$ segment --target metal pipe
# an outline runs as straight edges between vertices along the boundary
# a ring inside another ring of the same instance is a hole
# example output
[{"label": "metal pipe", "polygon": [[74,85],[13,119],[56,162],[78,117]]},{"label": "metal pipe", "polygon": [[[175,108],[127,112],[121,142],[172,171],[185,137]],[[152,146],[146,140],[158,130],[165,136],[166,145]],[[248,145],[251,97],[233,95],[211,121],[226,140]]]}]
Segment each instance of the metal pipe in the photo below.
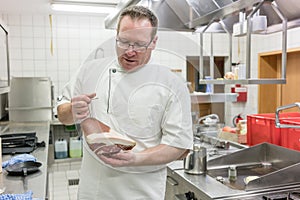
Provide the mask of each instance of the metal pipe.
[{"label": "metal pipe", "polygon": [[219,22],[222,27],[228,35],[229,43],[229,62],[231,66],[232,60],[232,35],[225,23],[224,24],[223,20],[220,20]]},{"label": "metal pipe", "polygon": [[300,126],[296,125],[292,125],[280,124],[279,116],[279,112],[282,110],[291,108],[296,107],[298,107],[300,110],[300,102],[296,102],[296,103],[286,105],[278,107],[276,110],[275,115],[275,126],[278,128],[300,128]]},{"label": "metal pipe", "polygon": [[216,123],[219,122],[219,116],[216,114],[211,114],[204,116],[200,118],[199,117],[198,123],[200,124],[201,121],[208,118],[212,118],[216,119]]},{"label": "metal pipe", "polygon": [[255,7],[252,11],[247,17],[247,29],[246,52],[246,79],[250,79],[251,75],[250,64],[251,66],[251,41],[252,23],[252,17],[259,9],[263,4],[265,2],[264,0],[260,2],[257,7]]},{"label": "metal pipe", "polygon": [[[208,25],[200,32],[200,48],[199,52],[200,50],[199,55],[200,53],[199,57],[200,55],[199,62],[199,79],[203,79],[204,77],[204,67],[203,52],[203,34],[209,27],[214,21],[212,21],[214,20],[210,21]],[[199,82],[198,80],[197,82]]]},{"label": "metal pipe", "polygon": [[273,9],[280,18],[282,21],[282,62],[281,73],[281,77],[282,79],[286,79],[286,71],[287,53],[287,18],[285,17],[284,16],[278,8],[278,4],[277,6],[276,2],[272,2],[271,6],[272,6]]},{"label": "metal pipe", "polygon": [[[200,42],[199,57],[199,79],[203,79],[204,78],[203,73],[204,75],[204,67],[203,52],[203,32],[201,32],[200,35]],[[198,80],[197,82],[199,82]]]},{"label": "metal pipe", "polygon": [[[213,44],[213,33],[209,34],[211,35],[211,41],[210,45],[211,44],[210,59],[210,75],[211,79],[214,79],[214,59]],[[211,85],[211,92],[214,93],[214,85]]]}]

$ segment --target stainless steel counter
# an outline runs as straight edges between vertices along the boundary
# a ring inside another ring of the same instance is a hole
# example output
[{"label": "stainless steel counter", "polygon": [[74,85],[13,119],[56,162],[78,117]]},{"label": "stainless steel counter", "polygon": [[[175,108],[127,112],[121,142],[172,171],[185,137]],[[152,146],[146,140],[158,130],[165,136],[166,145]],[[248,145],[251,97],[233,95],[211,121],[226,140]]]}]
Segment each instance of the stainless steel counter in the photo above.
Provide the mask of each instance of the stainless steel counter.
[{"label": "stainless steel counter", "polygon": [[[13,193],[11,194],[23,193],[29,190],[33,191],[33,198],[45,199],[47,196],[47,170],[48,150],[49,130],[50,126],[50,122],[32,122],[20,123],[8,122],[7,127],[5,123],[1,124],[2,128],[1,134],[10,133],[32,132],[36,132],[36,136],[38,137],[38,142],[44,141],[47,145],[44,147],[40,147],[31,153],[37,160],[37,161],[42,163],[42,165],[37,173],[30,174],[25,177],[17,176],[8,176],[5,170],[0,174],[0,182],[1,188],[5,187],[5,193]],[[8,160],[13,156],[7,155],[2,156],[2,161]]]},{"label": "stainless steel counter", "polygon": [[[192,175],[185,173],[183,169],[182,168],[183,164],[182,161],[177,161],[177,164],[173,163],[168,169],[168,174],[170,174],[171,173],[173,178],[179,182],[179,184],[184,184],[185,192],[184,190],[183,194],[190,191],[194,193],[197,198],[201,197],[201,200],[222,199],[226,197],[234,196],[239,194],[240,192],[239,190],[235,190],[225,186],[221,183],[217,181],[213,178],[212,177],[205,174],[201,175]],[[178,194],[182,194],[181,190]],[[179,166],[181,166],[181,169],[178,169]]]},{"label": "stainless steel counter", "polygon": [[[299,194],[300,186],[298,176],[293,176],[299,171],[300,167],[299,162],[300,156],[299,152],[288,149],[275,145],[264,143],[252,147],[240,149],[232,148],[232,144],[228,150],[222,150],[207,146],[208,151],[207,158],[208,162],[207,166],[208,172],[200,175],[192,175],[185,172],[183,168],[183,161],[176,161],[168,166],[167,189],[166,200],[177,199],[194,199],[209,200],[213,199],[232,200],[245,199],[243,200],[262,199],[270,199],[264,196],[271,195],[283,195],[288,196],[284,193],[294,193]],[[225,166],[234,165],[239,166],[235,163],[241,163],[247,166],[257,160],[272,164],[259,167],[239,168],[237,173],[239,180],[232,182],[228,182],[228,167],[223,168],[222,173],[219,172],[212,176],[215,166]],[[245,185],[243,178],[249,173],[256,172],[261,176]],[[218,178],[223,178],[223,182],[218,180]],[[242,189],[240,182],[244,186]],[[218,153],[214,153],[215,149]]]},{"label": "stainless steel counter", "polygon": [[[189,192],[193,192],[195,196],[199,199],[204,200],[219,199],[224,199],[225,197],[238,195],[240,192],[239,190],[235,190],[225,186],[221,183],[217,181],[212,177],[208,175],[204,174],[200,175],[192,175],[184,172],[183,165],[184,167],[183,161],[176,161],[169,165],[168,166],[168,178],[170,178],[174,181],[175,179],[176,184],[175,184],[178,188],[172,191],[177,199],[181,199],[180,196],[184,196],[185,193]],[[209,148],[207,152],[207,159],[209,160],[218,156],[227,155],[240,149],[231,145],[228,150],[219,149],[217,154],[213,154],[213,149],[216,150],[215,148]],[[241,144],[240,148],[244,148]],[[168,198],[165,199],[168,200]],[[167,188],[168,190],[168,185]],[[185,199],[187,198],[182,198]]]}]

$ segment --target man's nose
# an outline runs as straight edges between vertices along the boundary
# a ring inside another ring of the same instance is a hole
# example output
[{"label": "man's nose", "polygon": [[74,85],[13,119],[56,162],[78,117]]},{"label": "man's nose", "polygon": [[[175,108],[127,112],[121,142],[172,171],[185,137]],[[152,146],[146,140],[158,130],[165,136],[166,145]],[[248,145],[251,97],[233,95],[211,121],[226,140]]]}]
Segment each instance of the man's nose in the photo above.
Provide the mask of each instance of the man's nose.
[{"label": "man's nose", "polygon": [[134,45],[129,45],[125,52],[126,54],[131,55],[136,53],[134,49]]}]

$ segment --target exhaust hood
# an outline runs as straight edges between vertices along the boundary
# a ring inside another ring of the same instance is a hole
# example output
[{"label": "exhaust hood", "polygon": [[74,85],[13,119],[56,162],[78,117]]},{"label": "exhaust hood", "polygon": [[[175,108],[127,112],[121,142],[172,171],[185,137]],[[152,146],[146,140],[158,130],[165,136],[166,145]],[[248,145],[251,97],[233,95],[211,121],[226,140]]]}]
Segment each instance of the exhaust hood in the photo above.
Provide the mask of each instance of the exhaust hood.
[{"label": "exhaust hood", "polygon": [[[118,16],[122,9],[131,5],[143,5],[152,9],[159,19],[159,27],[161,30],[180,31],[195,32],[193,31],[204,29],[214,23],[222,22],[228,31],[232,33],[234,24],[239,22],[239,12],[245,12],[247,16],[258,4],[263,3],[259,10],[260,15],[267,17],[267,29],[262,33],[266,34],[276,32],[282,30],[282,21],[276,12],[272,7],[271,4],[275,4],[282,14],[288,21],[287,26],[288,29],[300,26],[300,3],[296,0],[176,0],[121,0],[119,3],[115,12],[107,16],[105,20],[105,27],[111,29],[115,28]],[[219,32],[222,30],[222,26],[214,26],[210,32]]]}]

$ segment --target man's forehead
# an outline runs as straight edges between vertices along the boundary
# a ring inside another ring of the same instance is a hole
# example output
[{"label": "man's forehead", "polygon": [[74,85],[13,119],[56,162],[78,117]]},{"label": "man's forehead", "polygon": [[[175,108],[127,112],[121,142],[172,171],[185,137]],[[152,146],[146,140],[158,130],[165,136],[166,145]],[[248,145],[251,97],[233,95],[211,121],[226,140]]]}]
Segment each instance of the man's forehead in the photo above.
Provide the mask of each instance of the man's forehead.
[{"label": "man's forehead", "polygon": [[145,39],[147,42],[148,38],[151,38],[152,28],[135,28],[133,29],[125,29],[127,30],[120,29],[119,33],[119,37],[128,38],[128,39],[132,38],[132,39],[144,41]]}]

